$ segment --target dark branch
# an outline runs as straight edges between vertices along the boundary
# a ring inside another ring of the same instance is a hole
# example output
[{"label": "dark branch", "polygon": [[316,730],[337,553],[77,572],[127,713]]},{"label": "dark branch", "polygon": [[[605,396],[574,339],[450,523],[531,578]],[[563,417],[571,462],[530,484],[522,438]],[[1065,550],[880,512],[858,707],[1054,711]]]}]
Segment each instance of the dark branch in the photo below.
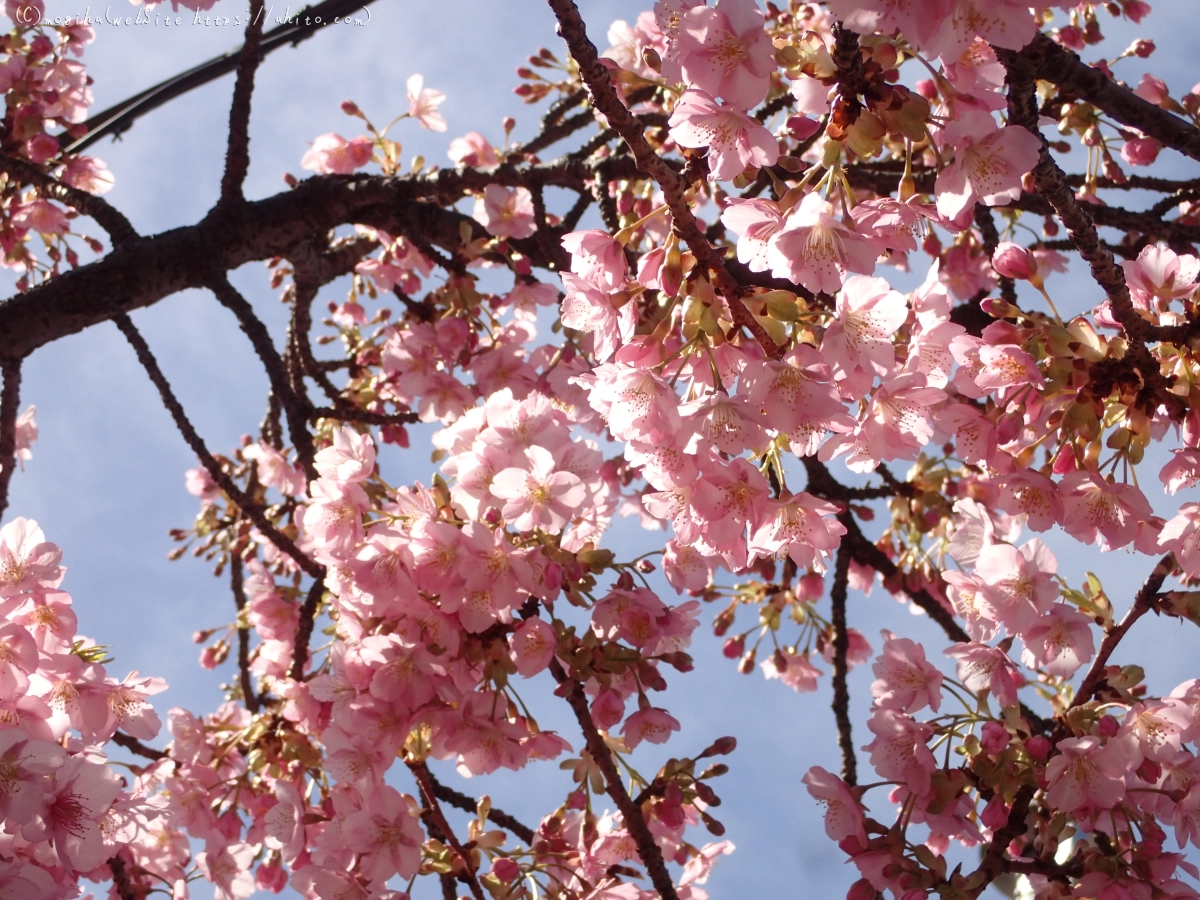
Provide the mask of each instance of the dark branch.
[{"label": "dark branch", "polygon": [[838,742],[842,757],[842,779],[853,788],[857,783],[857,762],[852,736],[852,728],[849,711],[849,695],[847,681],[847,656],[849,644],[846,615],[849,567],[851,555],[844,545],[837,552],[834,578],[830,594],[832,607],[831,621],[834,629],[833,694],[832,706],[837,724]]},{"label": "dark branch", "polygon": [[[1188,122],[1145,100],[1127,88],[1118,84],[1099,70],[1083,63],[1077,55],[1054,42],[1047,34],[1040,33],[1019,54],[1034,78],[1054,83],[1064,93],[1086,100],[1115,119],[1196,160],[1200,160],[1200,131]],[[997,47],[997,55],[1007,63],[1017,54]]]},{"label": "dark branch", "polygon": [[8,505],[8,492],[12,476],[17,466],[16,449],[16,423],[19,413],[21,377],[21,361],[11,360],[3,363],[0,367],[2,374],[2,392],[0,392],[0,520]]},{"label": "dark branch", "polygon": [[1157,563],[1135,596],[1134,602],[1119,624],[1108,631],[1082,682],[1071,706],[1076,707],[1088,702],[1094,695],[1106,677],[1106,669],[1108,661],[1115,649],[1136,621],[1153,607],[1156,597],[1167,577],[1176,568],[1173,553],[1166,553]]},{"label": "dark branch", "polygon": [[[478,803],[469,796],[439,782],[434,774],[430,770],[429,777],[435,796],[442,801],[468,813],[476,813]],[[489,811],[488,820],[512,832],[527,845],[533,845],[536,834],[533,830],[510,815],[494,807]]]},{"label": "dark branch", "polygon": [[291,667],[289,675],[294,680],[301,680],[310,655],[309,646],[315,625],[315,621],[320,602],[325,590],[323,567],[321,576],[315,579],[301,608]]},{"label": "dark branch", "polygon": [[[119,135],[129,129],[136,120],[182,95],[236,70],[240,61],[242,48],[238,47],[139,93],[92,116],[81,125],[87,133],[79,139],[72,139],[70,132],[59,135],[59,143],[67,153],[79,153],[107,135]],[[263,35],[259,51],[261,56],[287,45],[295,46],[313,36],[318,30],[332,24],[334,19],[363,8],[375,0],[325,0],[297,12],[289,22],[275,28]]]},{"label": "dark branch", "polygon": [[133,737],[118,731],[111,738],[112,742],[139,756],[156,761],[169,757],[170,753],[150,747]]},{"label": "dark branch", "polygon": [[55,178],[40,167],[22,159],[0,154],[0,171],[6,172],[18,183],[35,186],[43,197],[60,201],[94,220],[108,235],[114,247],[128,244],[139,240],[139,235],[126,217],[102,198],[69,185]]},{"label": "dark branch", "polygon": [[217,211],[230,211],[243,200],[243,185],[250,165],[249,146],[249,125],[255,74],[262,57],[260,51],[265,16],[263,0],[250,0],[249,14],[244,43],[239,53],[236,80],[231,104],[226,159]]},{"label": "dark branch", "polygon": [[463,848],[441,810],[432,782],[432,777],[425,762],[406,762],[419,786],[423,798],[433,822],[442,833],[445,841],[452,848],[462,861],[468,884],[476,900],[484,900],[484,894],[469,855]]},{"label": "dark branch", "polygon": [[678,896],[659,847],[647,824],[641,808],[634,803],[625,787],[609,750],[591,718],[586,696],[580,684],[568,676],[557,659],[551,659],[550,671],[560,686],[560,691],[571,707],[585,738],[587,748],[604,777],[606,784],[606,791],[621,812],[624,823],[638,849],[639,856],[662,900],[679,900]]},{"label": "dark branch", "polygon": [[244,575],[242,561],[237,552],[233,551],[230,555],[230,581],[237,611],[237,629],[238,635],[237,662],[239,674],[239,682],[247,710],[253,715],[259,711],[259,698],[253,686],[249,665],[250,634],[248,622],[244,620],[244,613],[247,603],[247,599],[244,588]]},{"label": "dark branch", "polygon": [[212,278],[211,289],[221,304],[235,314],[243,331],[250,340],[269,378],[273,392],[280,400],[288,425],[288,432],[308,481],[315,480],[318,476],[313,464],[314,449],[311,435],[307,429],[311,406],[306,397],[294,389],[289,382],[282,358],[275,348],[265,324],[256,315],[251,304],[232,286],[224,272],[217,271]]},{"label": "dark branch", "polygon": [[215,482],[268,539],[295,561],[301,569],[316,578],[323,580],[325,570],[299,550],[292,540],[278,530],[267,518],[262,509],[238,487],[211,454],[191,423],[157,363],[144,338],[124,313],[117,313],[112,319],[134,349],[139,361],[157,389],[164,404],[183,437]]}]

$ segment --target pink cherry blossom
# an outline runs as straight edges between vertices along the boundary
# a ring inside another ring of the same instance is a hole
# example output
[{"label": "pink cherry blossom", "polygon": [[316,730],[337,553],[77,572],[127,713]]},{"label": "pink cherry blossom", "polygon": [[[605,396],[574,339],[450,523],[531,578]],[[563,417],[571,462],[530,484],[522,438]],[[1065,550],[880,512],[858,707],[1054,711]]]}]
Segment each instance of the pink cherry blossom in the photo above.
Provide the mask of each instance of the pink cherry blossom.
[{"label": "pink cherry blossom", "polygon": [[1019,671],[1006,652],[978,642],[956,644],[944,653],[957,661],[956,675],[969,690],[981,692],[987,689],[1003,707],[1018,705],[1017,689],[1025,682]]},{"label": "pink cherry blossom", "polygon": [[634,337],[637,321],[637,302],[626,297],[626,302],[618,308],[613,302],[615,298],[590,280],[571,273],[561,273],[566,293],[562,302],[560,316],[564,326],[593,335],[593,353],[598,361],[604,362],[610,359],[617,349]]},{"label": "pink cherry blossom", "polygon": [[681,146],[698,149],[708,147],[709,179],[713,181],[729,181],[751,165],[758,167],[774,165],[779,155],[778,142],[764,126],[735,107],[718,105],[709,94],[702,91],[690,90],[685,92],[677,103],[669,121],[671,138]]},{"label": "pink cherry blossom", "polygon": [[1082,737],[1061,739],[1056,745],[1057,755],[1049,761],[1046,771],[1048,783],[1047,800],[1055,808],[1065,812],[1086,815],[1093,811],[1113,808],[1125,795],[1125,775],[1128,759],[1118,743],[1112,742],[1103,745],[1099,736],[1087,735]]},{"label": "pink cherry blossom", "polygon": [[790,557],[798,566],[822,572],[827,568],[827,562],[847,530],[834,518],[839,508],[804,491],[786,498],[768,502],[761,512],[760,524],[751,534],[748,544],[750,554],[774,557]]},{"label": "pink cherry blossom", "polygon": [[627,745],[632,749],[645,740],[655,744],[666,743],[671,733],[680,729],[680,723],[663,709],[648,707],[637,712],[627,719],[621,731]]},{"label": "pink cherry blossom", "polygon": [[370,162],[373,151],[373,144],[369,138],[359,136],[349,141],[335,133],[328,133],[319,136],[314,140],[311,148],[302,158],[301,167],[323,174],[337,174],[348,175]]},{"label": "pink cherry blossom", "polygon": [[943,145],[954,148],[955,160],[939,173],[936,184],[937,208],[940,215],[949,220],[958,220],[978,202],[990,205],[1004,205],[1020,196],[1021,179],[1037,163],[1040,151],[1040,140],[1020,126],[997,127],[990,114],[979,112],[967,112],[949,122],[942,134]]},{"label": "pink cherry blossom", "polygon": [[519,239],[530,237],[536,231],[532,196],[526,188],[508,188],[490,183],[475,201],[473,217],[495,237]]},{"label": "pink cherry blossom", "polygon": [[938,766],[926,743],[932,736],[932,729],[895,710],[876,708],[866,723],[876,739],[862,748],[870,753],[871,764],[883,778],[903,782],[914,793],[920,794],[929,788],[931,774]]},{"label": "pink cherry blossom", "polygon": [[731,197],[721,215],[721,222],[738,236],[737,249],[738,261],[747,264],[751,272],[764,272],[771,268],[768,258],[769,241],[783,227],[784,217],[777,203],[771,200],[760,198],[743,199]]},{"label": "pink cherry blossom", "polygon": [[903,296],[890,288],[886,279],[854,276],[847,280],[837,296],[836,317],[828,326],[821,343],[821,355],[831,366],[838,381],[848,380],[857,386],[868,387],[875,376],[889,375],[895,360],[892,340],[908,315],[908,308]]},{"label": "pink cherry blossom", "polygon": [[472,131],[451,140],[448,149],[448,156],[456,165],[472,167],[482,167],[498,165],[499,161],[495,149],[487,138],[478,132]]},{"label": "pink cherry blossom", "polygon": [[552,533],[560,532],[573,516],[576,508],[586,496],[586,491],[579,477],[569,472],[557,470],[554,456],[543,447],[533,446],[524,451],[527,468],[512,467],[497,473],[492,481],[491,492],[499,499],[505,501],[501,514],[518,530],[527,531],[539,528]]},{"label": "pink cherry blossom", "polygon": [[423,128],[443,133],[448,126],[437,109],[445,100],[445,94],[441,91],[425,88],[422,74],[414,74],[407,79],[406,87],[409,106],[408,115],[418,120]]},{"label": "pink cherry blossom", "polygon": [[1153,512],[1142,492],[1135,486],[1122,483],[1110,483],[1094,472],[1076,471],[1065,475],[1060,484],[1064,507],[1063,529],[1078,541],[1090,544],[1098,541],[1102,551],[1117,549],[1131,543],[1137,535],[1139,525],[1153,518]]},{"label": "pink cherry blossom", "polygon": [[691,8],[683,17],[680,24],[677,57],[684,78],[690,85],[711,95],[721,97],[738,108],[749,109],[763,100],[768,90],[770,73],[775,69],[772,43],[764,28],[763,16],[754,0],[718,0],[715,9],[702,5]]},{"label": "pink cherry blossom", "polygon": [[620,243],[605,232],[594,230],[572,232],[563,236],[560,242],[571,256],[571,271],[590,281],[602,290],[616,290],[625,285],[627,272],[625,249]]},{"label": "pink cherry blossom", "polygon": [[1021,659],[1027,667],[1043,669],[1051,674],[1066,678],[1071,677],[1082,665],[1090,660],[1094,653],[1094,647],[1089,618],[1075,608],[1062,604],[1054,604],[1043,615],[1022,631],[1022,639],[1026,645]]},{"label": "pink cherry blossom", "polygon": [[1159,533],[1158,544],[1161,549],[1172,551],[1178,563],[1185,573],[1193,577],[1200,577],[1200,503],[1186,503],[1181,506],[1177,515],[1168,521]]},{"label": "pink cherry blossom", "polygon": [[818,679],[824,673],[812,663],[807,653],[799,654],[789,648],[776,654],[766,657],[760,665],[766,679],[778,679],[798,693],[812,692],[818,690]]},{"label": "pink cherry blossom", "polygon": [[939,709],[943,677],[937,669],[927,662],[923,646],[907,638],[900,638],[888,630],[882,630],[883,648],[873,667],[877,679],[870,688],[877,707],[911,713],[928,706],[935,712]]},{"label": "pink cherry blossom", "polygon": [[557,639],[553,626],[541,618],[534,617],[525,620],[509,639],[512,655],[518,671],[524,677],[531,677],[547,667],[554,655]]},{"label": "pink cherry blossom", "polygon": [[814,192],[806,195],[797,207],[790,212],[782,229],[771,238],[766,258],[775,277],[786,278],[812,291],[834,293],[841,288],[849,272],[873,273],[878,250],[871,241],[835,217],[833,205]]},{"label": "pink cherry blossom", "polygon": [[1057,571],[1057,558],[1039,539],[1034,539],[1017,548],[1007,544],[991,544],[981,548],[975,571],[982,584],[982,597],[993,619],[1005,625],[1012,632],[1022,632],[1039,616],[1047,611],[1060,592],[1053,576]]},{"label": "pink cherry blossom", "polygon": [[820,766],[812,766],[801,780],[811,796],[825,807],[824,823],[827,837],[838,842],[847,837],[856,837],[862,845],[867,842],[862,804],[845,782]]}]

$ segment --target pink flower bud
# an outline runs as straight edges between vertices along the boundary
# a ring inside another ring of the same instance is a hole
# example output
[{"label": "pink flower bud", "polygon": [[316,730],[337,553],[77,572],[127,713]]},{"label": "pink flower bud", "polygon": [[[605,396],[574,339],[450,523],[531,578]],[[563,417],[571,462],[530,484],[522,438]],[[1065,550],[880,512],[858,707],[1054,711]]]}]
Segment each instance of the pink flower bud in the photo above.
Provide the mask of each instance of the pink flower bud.
[{"label": "pink flower bud", "polygon": [[1033,276],[1037,274],[1037,266],[1036,259],[1024,247],[1012,242],[1002,242],[997,247],[992,257],[992,265],[995,271],[1002,276],[1020,280],[1031,280]]},{"label": "pink flower bud", "polygon": [[493,861],[491,868],[491,874],[495,875],[502,883],[508,884],[515,880],[519,876],[521,871],[519,866],[509,858],[503,857],[499,857]]},{"label": "pink flower bud", "polygon": [[1129,164],[1135,166],[1149,166],[1155,162],[1162,147],[1158,141],[1152,138],[1137,138],[1126,140],[1121,149],[1121,157]]},{"label": "pink flower bud", "polygon": [[1048,758],[1052,748],[1050,741],[1042,735],[1036,735],[1025,741],[1025,749],[1030,758],[1038,762],[1043,762]]},{"label": "pink flower bud", "polygon": [[797,584],[797,597],[804,602],[815,602],[823,596],[825,583],[824,578],[820,573],[810,572],[801,577]]},{"label": "pink flower bud", "polygon": [[1116,735],[1119,729],[1119,724],[1115,718],[1111,716],[1102,716],[1098,723],[1098,730],[1101,735],[1105,737],[1112,737]]},{"label": "pink flower bud", "polygon": [[741,656],[744,649],[744,636],[739,636],[725,640],[723,648],[723,655],[727,658],[733,659]]},{"label": "pink flower bud", "polygon": [[997,722],[986,722],[981,733],[981,743],[985,751],[992,755],[997,755],[1003,752],[1009,744],[1010,738],[1008,730],[1002,725]]}]

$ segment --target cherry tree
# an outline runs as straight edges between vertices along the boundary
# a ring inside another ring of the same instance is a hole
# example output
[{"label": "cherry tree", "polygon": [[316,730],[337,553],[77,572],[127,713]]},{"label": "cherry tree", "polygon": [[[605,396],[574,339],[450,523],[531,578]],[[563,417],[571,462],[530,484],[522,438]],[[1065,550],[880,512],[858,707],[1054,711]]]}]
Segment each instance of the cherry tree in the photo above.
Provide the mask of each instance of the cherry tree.
[{"label": "cherry tree", "polygon": [[[221,900],[289,889],[311,898],[452,897],[704,900],[710,871],[739,839],[717,818],[737,736],[688,733],[675,714],[697,627],[723,637],[727,669],[830,695],[840,771],[817,765],[778,784],[811,809],[856,875],[850,900],[970,900],[994,885],[1040,900],[1198,897],[1187,847],[1200,845],[1200,679],[1159,686],[1112,656],[1145,615],[1200,622],[1200,308],[1200,182],[1135,173],[1170,155],[1200,161],[1200,98],[1147,74],[1132,88],[1119,78],[1121,60],[1155,53],[1148,38],[1111,53],[1103,29],[1151,15],[1141,0],[1025,6],[1012,0],[830,0],[826,3],[660,0],[633,22],[585,23],[573,0],[547,0],[562,43],[529,56],[515,91],[541,114],[533,137],[446,134],[447,165],[403,161],[397,129],[447,130],[441,90],[412,73],[383,126],[347,99],[345,132],[315,135],[281,194],[246,197],[255,75],[264,56],[356,12],[363,4],[326,0],[282,23],[251,0],[241,48],[105,111],[91,111],[89,21],[50,19],[39,0],[7,0],[0,144],[0,245],[18,291],[0,303],[0,898],[75,898],[95,883],[118,900],[205,891]],[[203,556],[232,592],[228,627],[198,631],[199,665],[232,673],[210,709],[155,709],[161,677],[117,674],[107,648],[79,633],[63,547],[7,501],[11,481],[36,462],[38,429],[21,363],[51,342],[110,321],[121,332],[197,464],[182,477],[199,510],[173,533],[172,557]],[[147,236],[103,196],[121,176],[92,153],[151,109],[233,72],[220,199],[201,221]],[[235,316],[269,383],[263,420],[237,447],[211,447],[193,423],[132,313],[197,288]],[[449,760],[465,779],[505,769],[561,784],[558,804],[525,823],[464,782],[448,784],[428,763]],[[1061,547],[1078,557],[1121,550],[1142,581],[1128,597],[1060,566]],[[289,313],[280,335],[228,275],[255,262]],[[385,449],[428,439],[439,473],[424,481],[388,466]],[[869,628],[881,594],[912,609],[912,634]],[[624,516],[646,529],[634,558],[613,549],[610,526]],[[875,680],[855,708],[847,672],[868,664]],[[567,711],[571,730],[543,728],[534,715],[551,704]],[[643,774],[646,745],[666,745],[671,758]],[[182,0],[190,15],[207,15],[215,0]]]}]

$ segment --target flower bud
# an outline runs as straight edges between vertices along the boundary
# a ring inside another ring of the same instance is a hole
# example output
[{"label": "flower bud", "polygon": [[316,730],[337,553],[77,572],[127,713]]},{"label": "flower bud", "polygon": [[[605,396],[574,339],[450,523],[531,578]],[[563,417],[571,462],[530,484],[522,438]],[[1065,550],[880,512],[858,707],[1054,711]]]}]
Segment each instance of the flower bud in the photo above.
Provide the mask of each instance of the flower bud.
[{"label": "flower bud", "polygon": [[995,271],[1003,277],[1021,280],[1032,280],[1038,273],[1036,259],[1024,247],[1012,242],[1001,242],[997,247],[992,256],[992,265]]},{"label": "flower bud", "polygon": [[739,636],[727,639],[724,643],[723,648],[723,655],[727,658],[731,659],[740,657],[744,650],[744,636],[740,635]]},{"label": "flower bud", "polygon": [[1052,746],[1049,740],[1043,736],[1039,735],[1035,735],[1025,742],[1025,749],[1030,758],[1038,762],[1044,762],[1048,757],[1051,751]]}]

